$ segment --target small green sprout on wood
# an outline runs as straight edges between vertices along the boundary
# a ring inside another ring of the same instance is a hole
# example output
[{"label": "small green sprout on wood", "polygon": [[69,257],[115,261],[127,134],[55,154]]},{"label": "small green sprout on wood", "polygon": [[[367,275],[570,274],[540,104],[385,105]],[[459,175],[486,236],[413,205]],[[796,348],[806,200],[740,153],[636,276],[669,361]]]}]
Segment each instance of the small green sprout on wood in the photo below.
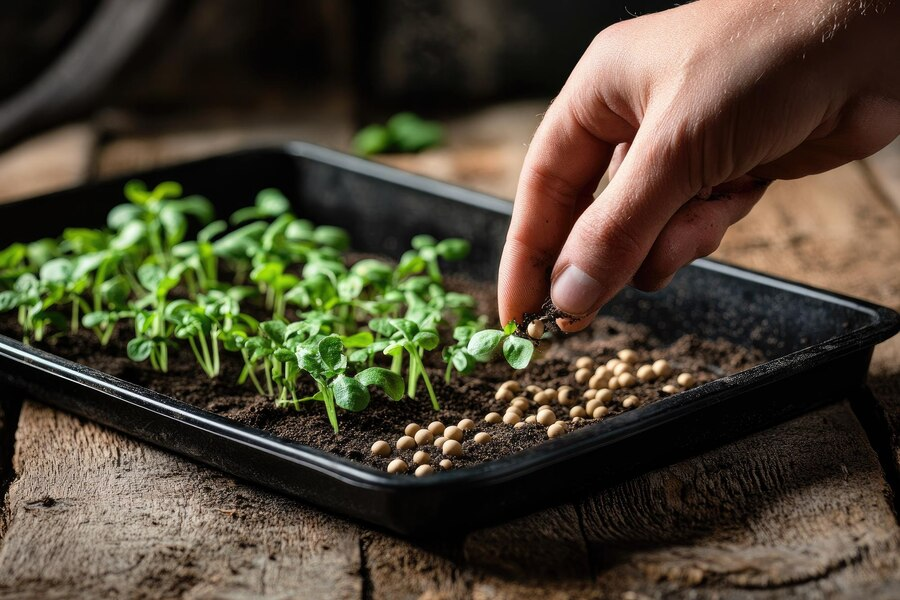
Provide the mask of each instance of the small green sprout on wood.
[{"label": "small green sprout on wood", "polygon": [[438,145],[442,142],[444,135],[443,129],[439,123],[426,120],[411,112],[401,112],[390,118],[385,125],[373,124],[365,127],[357,132],[352,141],[352,147],[356,153],[365,156],[391,152],[418,152]]}]

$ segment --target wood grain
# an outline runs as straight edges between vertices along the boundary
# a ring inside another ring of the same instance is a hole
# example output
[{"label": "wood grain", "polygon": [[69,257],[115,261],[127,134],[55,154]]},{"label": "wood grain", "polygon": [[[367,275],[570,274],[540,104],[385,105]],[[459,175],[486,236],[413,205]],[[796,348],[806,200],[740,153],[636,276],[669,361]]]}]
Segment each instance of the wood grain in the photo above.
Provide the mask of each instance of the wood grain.
[{"label": "wood grain", "polygon": [[158,598],[189,597],[351,598],[361,596],[360,549],[354,527],[284,498],[239,484],[223,475],[94,425],[39,405],[24,404],[17,437],[15,469],[19,475],[8,491],[9,528],[0,552],[0,597],[39,597],[106,596]]}]

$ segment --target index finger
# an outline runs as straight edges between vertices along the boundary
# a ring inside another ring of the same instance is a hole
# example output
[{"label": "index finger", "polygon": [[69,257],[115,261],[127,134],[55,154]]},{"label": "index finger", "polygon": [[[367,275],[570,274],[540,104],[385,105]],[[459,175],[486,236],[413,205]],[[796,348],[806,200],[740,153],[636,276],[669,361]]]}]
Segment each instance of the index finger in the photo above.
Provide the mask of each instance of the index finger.
[{"label": "index finger", "polygon": [[594,135],[577,120],[571,101],[563,100],[553,104],[538,129],[527,154],[519,180],[511,222],[503,252],[498,279],[499,313],[503,324],[512,319],[522,322],[524,312],[536,312],[549,295],[551,271],[571,229],[578,217],[593,200],[593,194],[612,157],[613,145]]}]

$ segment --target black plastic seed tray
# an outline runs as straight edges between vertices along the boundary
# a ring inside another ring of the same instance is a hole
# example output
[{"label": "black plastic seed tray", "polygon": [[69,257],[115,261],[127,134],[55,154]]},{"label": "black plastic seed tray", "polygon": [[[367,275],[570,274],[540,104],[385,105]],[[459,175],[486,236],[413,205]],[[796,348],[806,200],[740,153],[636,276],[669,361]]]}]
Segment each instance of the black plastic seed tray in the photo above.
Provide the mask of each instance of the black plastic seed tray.
[{"label": "black plastic seed tray", "polygon": [[[0,336],[0,386],[104,424],[254,482],[298,497],[312,504],[408,535],[468,528],[501,520],[564,500],[647,469],[762,428],[843,397],[863,384],[874,345],[900,330],[898,315],[890,309],[703,259],[682,270],[667,289],[650,295],[626,289],[603,310],[621,320],[647,324],[666,343],[688,332],[761,349],[769,359],[765,364],[652,403],[522,452],[495,461],[426,478],[393,475],[247,427],[163,395]],[[187,193],[203,194],[217,203],[221,215],[247,204],[260,188],[279,187],[293,200],[297,214],[321,224],[338,224],[350,230],[356,249],[398,256],[414,233],[471,239],[474,250],[466,263],[455,266],[486,282],[494,280],[511,208],[511,203],[307,144],[297,143],[278,148],[248,151],[139,174],[149,185],[164,180],[179,180]],[[108,209],[122,201],[123,178],[0,206],[0,245],[58,235],[65,226],[102,227]]]}]

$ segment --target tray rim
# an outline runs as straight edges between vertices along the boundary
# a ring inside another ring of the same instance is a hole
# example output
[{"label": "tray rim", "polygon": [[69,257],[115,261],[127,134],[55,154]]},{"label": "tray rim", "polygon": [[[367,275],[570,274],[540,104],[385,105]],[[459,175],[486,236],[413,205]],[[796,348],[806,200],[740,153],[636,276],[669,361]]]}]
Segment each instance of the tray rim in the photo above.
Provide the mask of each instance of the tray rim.
[{"label": "tray rim", "polygon": [[[900,329],[900,314],[890,308],[871,302],[708,258],[695,261],[688,268],[704,269],[833,304],[868,315],[871,320],[863,326],[708,383],[578,430],[568,435],[498,459],[444,473],[440,477],[420,478],[392,475],[368,465],[323,450],[293,442],[94,369],[0,335],[0,357],[23,364],[182,424],[313,470],[354,487],[390,492],[412,489],[440,489],[465,483],[471,486],[501,483],[628,438],[724,401],[730,398],[796,374],[786,370],[787,365],[803,357],[806,371],[888,339]],[[264,145],[120,175],[42,195],[15,200],[4,205],[45,201],[60,195],[134,177],[145,177],[201,162],[263,152],[281,153],[314,161],[501,214],[508,217],[513,213],[510,201],[305,142],[290,142],[278,145]],[[852,336],[853,344],[844,343]]]}]

